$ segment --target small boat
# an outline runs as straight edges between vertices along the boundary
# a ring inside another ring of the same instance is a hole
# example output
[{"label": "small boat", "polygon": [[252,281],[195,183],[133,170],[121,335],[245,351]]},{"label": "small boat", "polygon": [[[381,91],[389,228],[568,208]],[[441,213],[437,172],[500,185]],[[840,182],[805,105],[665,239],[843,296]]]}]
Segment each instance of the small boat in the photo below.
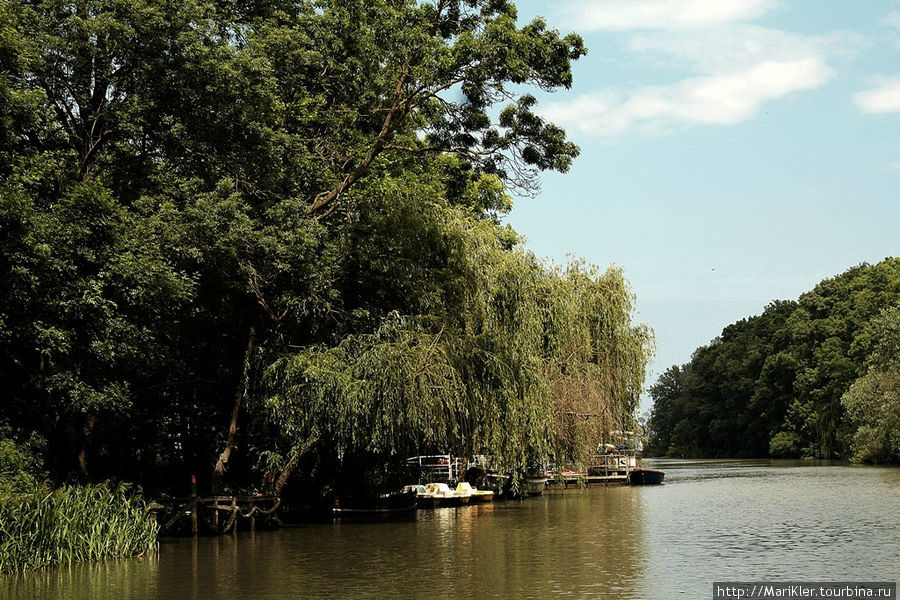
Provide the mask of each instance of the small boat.
[{"label": "small boat", "polygon": [[468,504],[471,495],[455,490],[451,490],[446,483],[429,483],[424,486],[427,492],[438,500],[438,506],[458,506]]},{"label": "small boat", "polygon": [[413,491],[404,490],[373,497],[355,498],[351,497],[335,498],[332,512],[335,517],[349,517],[353,516],[368,517],[403,517],[409,515],[414,516],[417,506],[417,494]]},{"label": "small boat", "polygon": [[476,503],[491,502],[494,497],[494,492],[490,490],[480,490],[467,482],[461,482],[457,485],[456,492],[458,493],[469,494],[469,503]]},{"label": "small boat", "polygon": [[630,485],[643,485],[660,484],[664,482],[665,472],[658,470],[639,467],[634,469],[629,472],[628,479]]},{"label": "small boat", "polygon": [[408,485],[404,487],[404,491],[413,491],[416,495],[416,500],[418,508],[434,508],[440,506],[441,498],[434,493],[427,490],[425,486],[421,484],[416,484],[414,485]]}]

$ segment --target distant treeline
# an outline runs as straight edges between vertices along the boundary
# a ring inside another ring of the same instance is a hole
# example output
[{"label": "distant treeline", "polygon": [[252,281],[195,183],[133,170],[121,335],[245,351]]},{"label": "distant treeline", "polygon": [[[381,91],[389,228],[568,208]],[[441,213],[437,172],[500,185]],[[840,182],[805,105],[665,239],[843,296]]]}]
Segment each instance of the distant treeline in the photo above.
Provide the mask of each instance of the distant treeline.
[{"label": "distant treeline", "polygon": [[440,452],[490,455],[499,467],[516,473],[551,454],[561,459],[577,459],[596,445],[598,431],[629,424],[641,390],[651,339],[649,329],[631,325],[633,297],[621,272],[575,261],[564,267],[546,264],[522,247],[520,236],[499,221],[511,209],[510,190],[533,194],[543,170],[566,171],[579,152],[561,129],[539,117],[524,84],[547,90],[571,85],[571,63],[585,53],[581,38],[549,29],[541,19],[519,27],[512,3],[483,0],[442,2],[280,1],[257,3],[104,0],[91,2],[0,2],[0,443],[0,466],[37,460],[28,470],[58,482],[117,478],[140,483],[147,491],[185,495],[195,474],[201,491],[281,490],[301,474],[295,493],[326,494],[401,483],[397,468],[409,454]]},{"label": "distant treeline", "polygon": [[845,458],[866,462],[900,462],[900,258],[889,258],[873,266],[864,264],[823,282],[795,301],[775,301],[761,315],[744,319],[725,328],[720,337],[696,351],[688,364],[670,367],[650,390],[654,403],[649,423],[651,451],[658,454],[686,457],[784,457]]}]

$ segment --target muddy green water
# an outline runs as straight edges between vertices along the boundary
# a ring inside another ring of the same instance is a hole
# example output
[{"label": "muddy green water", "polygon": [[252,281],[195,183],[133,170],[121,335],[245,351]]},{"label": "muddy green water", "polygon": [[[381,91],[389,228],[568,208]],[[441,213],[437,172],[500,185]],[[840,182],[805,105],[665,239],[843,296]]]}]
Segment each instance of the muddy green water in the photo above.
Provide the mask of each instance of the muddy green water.
[{"label": "muddy green water", "polygon": [[713,580],[847,581],[896,581],[900,575],[900,469],[820,465],[783,461],[657,461],[652,464],[668,472],[663,486],[598,488],[550,492],[539,498],[419,512],[414,522],[317,524],[210,539],[164,541],[156,558],[108,563],[0,579],[0,598],[121,600],[131,598],[187,599],[350,598],[600,598],[663,600],[673,598],[711,598]]}]

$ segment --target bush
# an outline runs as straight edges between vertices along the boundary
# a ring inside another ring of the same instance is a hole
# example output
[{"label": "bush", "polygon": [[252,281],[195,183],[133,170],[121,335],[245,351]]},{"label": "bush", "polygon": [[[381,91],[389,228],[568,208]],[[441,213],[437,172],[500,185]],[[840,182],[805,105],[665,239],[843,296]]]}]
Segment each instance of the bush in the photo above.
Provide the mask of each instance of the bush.
[{"label": "bush", "polygon": [[10,436],[9,428],[0,426],[0,488],[9,491],[27,491],[32,489],[47,476],[43,466],[42,456],[44,451],[45,443],[43,439],[33,435],[22,443]]},{"label": "bush", "polygon": [[856,381],[842,399],[842,403],[847,412],[849,422],[857,428],[851,439],[851,461],[869,463],[900,463],[900,369],[896,368],[891,371],[885,372],[872,369],[865,375]]}]

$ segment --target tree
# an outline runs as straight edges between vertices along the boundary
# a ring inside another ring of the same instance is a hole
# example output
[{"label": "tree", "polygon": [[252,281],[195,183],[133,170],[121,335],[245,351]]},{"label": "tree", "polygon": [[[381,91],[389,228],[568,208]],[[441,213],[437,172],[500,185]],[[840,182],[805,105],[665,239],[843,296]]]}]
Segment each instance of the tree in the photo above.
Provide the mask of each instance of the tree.
[{"label": "tree", "polygon": [[[281,483],[314,446],[322,461],[352,454],[323,452],[334,441],[355,452],[360,465],[430,444],[490,452],[514,466],[557,445],[573,451],[586,437],[553,420],[562,413],[603,412],[612,420],[635,408],[650,333],[630,325],[631,298],[621,273],[574,265],[566,271],[542,267],[497,218],[511,207],[508,191],[533,192],[544,169],[566,170],[578,151],[561,129],[538,118],[528,86],[549,90],[571,85],[571,63],[586,52],[580,37],[551,31],[540,18],[519,28],[512,3],[494,0],[208,3],[43,0],[27,3],[0,1],[0,155],[0,278],[0,383],[9,393],[11,426],[47,439],[57,478],[120,476],[164,488],[198,473],[209,488],[250,487],[273,465]],[[380,420],[358,410],[376,407]]]},{"label": "tree", "polygon": [[851,441],[852,459],[859,462],[894,463],[900,461],[900,305],[883,310],[873,324],[875,347],[867,373],[855,381],[840,401],[846,410],[851,424],[855,429]]},{"label": "tree", "polygon": [[678,455],[682,452],[672,446],[672,433],[680,420],[691,417],[683,413],[682,405],[685,401],[687,381],[689,374],[690,364],[682,367],[676,365],[667,369],[657,380],[649,391],[653,404],[648,422],[648,435],[649,439],[648,452],[654,455]]},{"label": "tree", "polygon": [[[863,422],[848,413],[850,406],[862,406],[892,382],[881,374],[862,381],[872,353],[885,334],[876,318],[881,310],[896,303],[900,295],[900,259],[889,258],[875,265],[859,265],[836,277],[825,280],[794,302],[773,302],[762,313],[726,327],[719,338],[697,350],[683,370],[691,373],[677,389],[669,383],[675,373],[667,372],[655,387],[652,425],[657,452],[671,448],[699,456],[735,456],[850,457],[848,442]],[[849,397],[845,395],[856,379],[859,388]],[[876,436],[879,442],[887,439],[883,431]]]},{"label": "tree", "polygon": [[[506,250],[504,230],[489,220],[474,220],[458,207],[427,204],[416,198],[404,203],[391,199],[383,214],[404,213],[384,220],[364,220],[365,227],[377,227],[370,240],[389,233],[398,240],[426,240],[438,232],[444,241],[406,246],[398,241],[389,265],[407,265],[404,254],[417,255],[417,264],[435,265],[428,279],[402,277],[379,281],[381,286],[395,285],[407,291],[407,312],[387,315],[374,333],[347,335],[338,346],[318,345],[287,354],[266,371],[270,393],[264,397],[270,429],[281,434],[280,452],[267,455],[281,471],[275,483],[285,481],[284,472],[296,469],[307,452],[320,462],[308,468],[330,474],[329,488],[351,485],[334,466],[353,458],[356,465],[397,465],[410,455],[440,451],[463,455],[488,454],[498,469],[520,472],[526,465],[554,455],[560,460],[585,460],[595,448],[605,424],[620,424],[635,409],[650,348],[649,331],[631,326],[631,296],[618,270],[603,272],[576,262],[563,271],[542,266],[528,252]],[[395,297],[397,293],[383,288],[373,296]]]},{"label": "tree", "polygon": [[[303,67],[317,70],[315,85],[291,86],[296,96],[287,96],[285,101],[311,107],[301,118],[315,118],[321,110],[327,112],[310,150],[326,157],[328,169],[321,179],[325,189],[316,194],[308,210],[315,215],[330,213],[340,198],[379,162],[420,161],[422,157],[453,153],[469,163],[477,172],[495,175],[521,191],[535,188],[538,169],[567,170],[578,149],[565,140],[564,131],[534,115],[535,97],[513,93],[510,86],[528,84],[547,90],[572,85],[570,62],[586,53],[581,38],[574,34],[563,37],[548,29],[541,18],[519,29],[516,25],[516,9],[511,3],[502,1],[372,2],[357,0],[353,2],[324,2],[319,11],[301,10],[294,20],[262,31],[262,44],[269,49],[276,43],[280,55],[303,60]],[[493,122],[489,109],[499,101],[510,102]],[[298,64],[275,60],[275,66],[294,74]]]}]

